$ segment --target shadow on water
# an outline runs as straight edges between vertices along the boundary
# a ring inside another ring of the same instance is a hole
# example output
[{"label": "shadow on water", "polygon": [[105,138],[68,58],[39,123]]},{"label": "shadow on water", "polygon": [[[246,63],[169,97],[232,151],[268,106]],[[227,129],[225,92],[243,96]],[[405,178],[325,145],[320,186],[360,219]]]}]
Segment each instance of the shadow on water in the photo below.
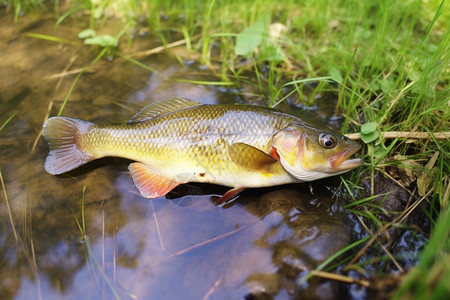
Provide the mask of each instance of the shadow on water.
[{"label": "shadow on water", "polygon": [[[3,299],[110,299],[116,296],[125,299],[245,299],[279,297],[338,298],[343,292],[339,285],[315,278],[304,285],[297,284],[304,274],[350,243],[350,236],[341,207],[333,201],[323,182],[314,184],[314,194],[304,185],[245,191],[238,201],[224,207],[213,206],[214,195],[224,193],[224,188],[210,185],[190,184],[179,187],[166,198],[150,200],[140,197],[127,172],[128,160],[109,158],[95,161],[68,174],[57,176],[47,174],[43,167],[48,150],[40,131],[47,114],[56,115],[75,77],[73,73],[64,72],[78,69],[90,63],[96,55],[87,48],[26,37],[25,32],[35,32],[62,37],[74,36],[86,26],[67,22],[55,29],[55,19],[21,20],[17,24],[3,11],[0,16],[0,51],[2,55],[0,62],[0,124],[13,114],[14,118],[0,133],[0,168],[5,185],[0,206],[0,293]],[[100,62],[81,77],[62,115],[103,123],[124,123],[143,106],[153,101],[175,96],[189,97],[207,104],[243,102],[241,98],[221,88],[175,81],[169,78],[200,79],[208,80],[209,76],[200,66],[193,64],[182,65],[174,53],[169,51],[141,60],[159,73],[152,73],[121,59]],[[87,246],[75,219],[82,220],[81,203],[86,186],[84,215]],[[147,38],[137,38],[135,44],[148,49],[159,44]],[[321,120],[330,117],[324,110],[315,110]],[[18,238],[14,236],[10,216]]]}]

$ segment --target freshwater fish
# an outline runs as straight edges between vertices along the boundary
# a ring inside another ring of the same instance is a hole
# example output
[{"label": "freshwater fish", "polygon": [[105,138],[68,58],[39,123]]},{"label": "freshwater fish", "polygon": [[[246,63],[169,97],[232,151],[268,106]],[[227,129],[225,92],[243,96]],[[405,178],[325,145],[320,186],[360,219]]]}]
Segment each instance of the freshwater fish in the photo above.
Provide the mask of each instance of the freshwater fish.
[{"label": "freshwater fish", "polygon": [[326,128],[311,124],[297,117],[265,107],[238,104],[230,105],[207,105],[185,98],[171,98],[145,107],[124,125],[103,126],[77,119],[62,117],[53,117],[48,119],[43,126],[43,135],[49,145],[49,152],[45,164],[45,171],[54,175],[65,173],[98,158],[110,156],[126,158],[135,161],[128,166],[133,181],[142,196],[148,198],[157,198],[165,195],[178,185],[189,182],[204,182],[233,187],[219,199],[218,204],[228,201],[244,189],[272,186],[314,180],[343,173],[361,165],[361,159],[348,159],[362,147],[356,142]]}]

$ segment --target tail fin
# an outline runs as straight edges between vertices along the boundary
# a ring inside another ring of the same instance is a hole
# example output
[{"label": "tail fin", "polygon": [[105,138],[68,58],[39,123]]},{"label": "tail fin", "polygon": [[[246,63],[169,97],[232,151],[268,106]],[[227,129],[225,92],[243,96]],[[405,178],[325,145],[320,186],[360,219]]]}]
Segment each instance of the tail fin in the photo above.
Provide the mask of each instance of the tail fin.
[{"label": "tail fin", "polygon": [[94,157],[83,149],[83,145],[81,143],[81,135],[87,132],[92,123],[81,120],[63,117],[51,117],[44,124],[42,134],[48,143],[50,150],[45,163],[45,170],[49,173],[55,175],[69,171],[78,167],[94,159]]}]

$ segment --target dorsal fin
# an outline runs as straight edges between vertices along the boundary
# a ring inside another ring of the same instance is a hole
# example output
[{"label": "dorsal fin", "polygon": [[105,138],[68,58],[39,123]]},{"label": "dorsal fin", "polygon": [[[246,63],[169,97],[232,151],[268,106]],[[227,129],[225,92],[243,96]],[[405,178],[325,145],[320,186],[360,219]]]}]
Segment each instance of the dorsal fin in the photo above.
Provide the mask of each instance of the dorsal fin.
[{"label": "dorsal fin", "polygon": [[153,103],[148,105],[143,108],[134,116],[129,120],[127,124],[129,125],[147,121],[155,117],[171,112],[184,108],[194,106],[200,105],[200,103],[196,101],[184,98],[173,97],[168,99]]}]

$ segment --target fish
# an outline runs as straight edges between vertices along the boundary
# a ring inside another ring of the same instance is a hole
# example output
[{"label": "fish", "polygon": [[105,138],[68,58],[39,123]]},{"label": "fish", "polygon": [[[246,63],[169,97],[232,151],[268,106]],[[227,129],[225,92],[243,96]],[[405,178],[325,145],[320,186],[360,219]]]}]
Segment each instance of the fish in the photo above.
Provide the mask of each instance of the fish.
[{"label": "fish", "polygon": [[349,158],[361,148],[360,144],[328,128],[313,124],[298,117],[266,107],[240,104],[215,105],[203,104],[187,98],[175,97],[150,104],[142,109],[124,125],[101,125],[78,119],[66,117],[52,117],[47,119],[43,126],[42,134],[49,146],[49,151],[44,167],[49,174],[58,175],[72,170],[93,160],[105,157],[120,157],[133,160],[128,168],[135,186],[143,197],[152,199],[162,197],[179,185],[190,182],[210,183],[231,187],[215,204],[222,204],[236,197],[243,189],[266,187],[311,181],[344,173],[363,164],[360,158]]}]

